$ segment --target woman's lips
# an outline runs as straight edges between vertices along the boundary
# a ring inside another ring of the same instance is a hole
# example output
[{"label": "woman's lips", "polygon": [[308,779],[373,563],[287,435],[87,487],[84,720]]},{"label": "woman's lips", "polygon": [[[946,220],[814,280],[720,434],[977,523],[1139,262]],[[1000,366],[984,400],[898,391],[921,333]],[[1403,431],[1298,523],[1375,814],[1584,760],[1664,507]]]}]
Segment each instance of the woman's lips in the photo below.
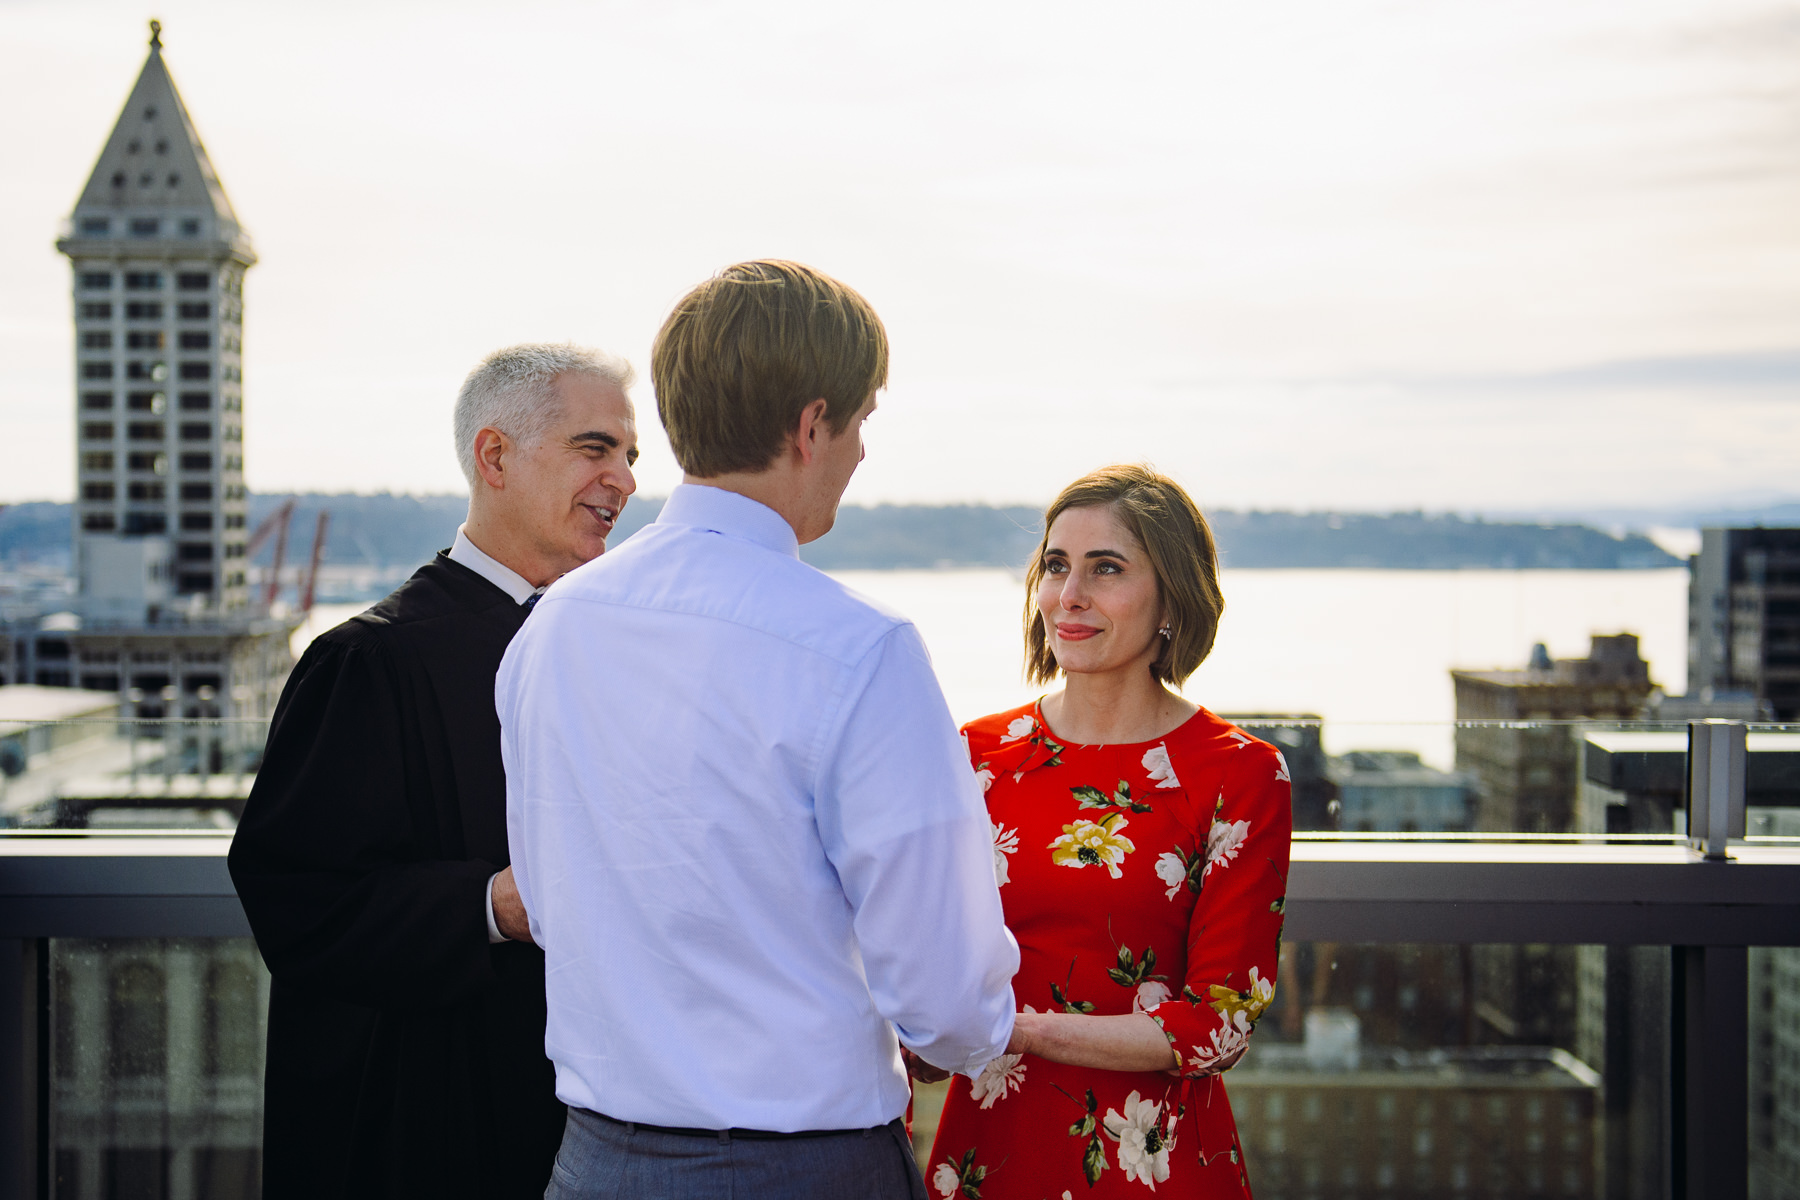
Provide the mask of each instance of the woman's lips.
[{"label": "woman's lips", "polygon": [[1101,632],[1098,628],[1078,624],[1058,623],[1055,627],[1059,638],[1070,641],[1078,641],[1090,638]]}]

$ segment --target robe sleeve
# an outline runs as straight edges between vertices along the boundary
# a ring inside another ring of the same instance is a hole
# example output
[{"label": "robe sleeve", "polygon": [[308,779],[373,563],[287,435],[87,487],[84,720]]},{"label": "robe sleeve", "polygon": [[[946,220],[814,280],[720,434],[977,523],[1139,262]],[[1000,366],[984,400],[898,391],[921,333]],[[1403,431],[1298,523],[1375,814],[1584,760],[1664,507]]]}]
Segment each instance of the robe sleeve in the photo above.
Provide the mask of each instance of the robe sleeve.
[{"label": "robe sleeve", "polygon": [[1187,862],[1186,886],[1198,889],[1188,934],[1187,969],[1182,994],[1147,1010],[1168,1037],[1183,1076],[1200,1077],[1218,1073],[1245,1046],[1256,1023],[1273,999],[1289,862],[1292,825],[1289,773],[1279,751],[1263,742],[1249,741],[1230,751],[1219,796],[1213,805],[1200,862]]},{"label": "robe sleeve", "polygon": [[263,761],[230,852],[230,870],[263,958],[277,980],[351,1004],[377,1008],[435,1007],[457,1003],[488,978],[491,970],[484,895],[495,866],[478,860],[436,860],[423,851],[430,814],[415,812],[407,775],[400,691],[384,650],[366,637],[351,641],[316,641],[297,665],[277,708]]}]

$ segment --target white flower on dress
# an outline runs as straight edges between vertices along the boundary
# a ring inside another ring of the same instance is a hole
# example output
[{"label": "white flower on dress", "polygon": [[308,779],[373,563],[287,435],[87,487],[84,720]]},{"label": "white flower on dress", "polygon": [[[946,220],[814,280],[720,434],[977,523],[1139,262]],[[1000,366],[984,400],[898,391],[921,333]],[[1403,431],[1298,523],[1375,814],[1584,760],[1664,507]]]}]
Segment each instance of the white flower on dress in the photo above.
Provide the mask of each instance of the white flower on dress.
[{"label": "white flower on dress", "polygon": [[1029,715],[1022,715],[1009,723],[1003,741],[1014,741],[1028,736],[1035,730],[1036,724],[1033,717]]},{"label": "white flower on dress", "polygon": [[1247,1046],[1250,1034],[1248,1030],[1233,1024],[1226,1024],[1210,1032],[1210,1046],[1191,1045],[1191,1054],[1182,1065],[1182,1073],[1192,1078],[1217,1073],[1225,1061],[1242,1052]]},{"label": "white flower on dress", "polygon": [[1025,1067],[1022,1062],[1023,1054],[1005,1054],[989,1062],[971,1081],[971,1098],[978,1101],[982,1109],[988,1109],[1011,1092],[1022,1089],[1025,1073]]},{"label": "white flower on dress", "polygon": [[1249,830],[1249,822],[1242,820],[1231,822],[1213,821],[1208,834],[1206,852],[1207,861],[1202,878],[1208,877],[1215,866],[1223,868],[1233,861],[1246,838]]},{"label": "white flower on dress", "polygon": [[959,1173],[952,1164],[946,1162],[938,1165],[932,1177],[932,1184],[941,1197],[951,1197],[959,1190],[961,1181]]},{"label": "white flower on dress", "polygon": [[1142,759],[1142,765],[1147,771],[1151,780],[1155,781],[1157,789],[1176,789],[1181,786],[1173,770],[1168,752],[1165,744],[1159,744],[1146,752]]},{"label": "white flower on dress", "polygon": [[1235,742],[1233,749],[1240,748],[1250,744],[1253,740],[1250,736],[1238,731],[1233,731],[1227,736]]},{"label": "white flower on dress", "polygon": [[1151,980],[1139,985],[1133,1003],[1133,1012],[1144,1012],[1171,999],[1172,995],[1171,989],[1163,982]]},{"label": "white flower on dress", "polygon": [[1155,873],[1168,887],[1166,894],[1167,898],[1173,900],[1186,882],[1187,868],[1186,864],[1180,856],[1173,852],[1165,852],[1156,860]]},{"label": "white flower on dress", "polygon": [[984,795],[988,792],[995,777],[994,772],[985,765],[974,773]]},{"label": "white flower on dress", "polygon": [[1278,769],[1275,778],[1276,782],[1291,782],[1291,775],[1284,754],[1277,748]]},{"label": "white flower on dress", "polygon": [[1118,1162],[1126,1177],[1145,1184],[1154,1192],[1156,1182],[1166,1181],[1169,1176],[1169,1155],[1174,1143],[1172,1124],[1166,1129],[1161,1119],[1161,1104],[1141,1098],[1138,1091],[1134,1090],[1126,1097],[1123,1115],[1109,1107],[1103,1121],[1107,1135],[1119,1143]]},{"label": "white flower on dress", "polygon": [[1001,823],[996,822],[992,824],[995,879],[997,886],[1003,886],[1009,882],[1009,874],[1007,856],[1017,852],[1019,842],[1017,830],[1006,830]]}]

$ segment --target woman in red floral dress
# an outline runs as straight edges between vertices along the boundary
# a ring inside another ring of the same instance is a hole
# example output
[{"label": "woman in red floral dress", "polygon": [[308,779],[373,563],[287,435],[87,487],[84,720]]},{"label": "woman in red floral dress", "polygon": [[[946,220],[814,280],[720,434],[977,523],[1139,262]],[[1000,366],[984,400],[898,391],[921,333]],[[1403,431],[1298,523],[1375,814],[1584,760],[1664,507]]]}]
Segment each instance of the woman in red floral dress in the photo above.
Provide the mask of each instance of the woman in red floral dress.
[{"label": "woman in red floral dress", "polygon": [[993,822],[996,873],[1008,922],[1022,949],[1014,988],[1021,1010],[1010,1051],[971,1079],[955,1078],[933,1148],[927,1180],[938,1195],[1000,1200],[1110,1196],[1249,1197],[1250,1185],[1221,1073],[1236,1062],[1273,994],[1292,829],[1288,772],[1279,751],[1172,692],[1210,652],[1222,608],[1213,542],[1203,517],[1177,484],[1142,467],[1111,467],[1072,483],[1046,513],[1046,535],[1028,576],[1027,671],[1036,682],[1065,676],[1065,688],[1032,705],[972,721],[964,730]]}]

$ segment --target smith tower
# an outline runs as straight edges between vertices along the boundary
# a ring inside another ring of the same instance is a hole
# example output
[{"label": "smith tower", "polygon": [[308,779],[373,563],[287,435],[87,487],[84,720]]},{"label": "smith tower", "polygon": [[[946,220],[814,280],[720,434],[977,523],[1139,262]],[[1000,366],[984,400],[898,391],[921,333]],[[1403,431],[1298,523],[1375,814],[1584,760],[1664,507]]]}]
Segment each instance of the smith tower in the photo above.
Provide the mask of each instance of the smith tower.
[{"label": "smith tower", "polygon": [[243,480],[241,350],[243,276],[257,259],[163,60],[159,23],[151,22],[150,53],[56,247],[71,259],[76,337],[77,492],[75,554],[84,610],[92,618],[155,623],[161,613],[219,614],[246,609],[246,493]]}]

